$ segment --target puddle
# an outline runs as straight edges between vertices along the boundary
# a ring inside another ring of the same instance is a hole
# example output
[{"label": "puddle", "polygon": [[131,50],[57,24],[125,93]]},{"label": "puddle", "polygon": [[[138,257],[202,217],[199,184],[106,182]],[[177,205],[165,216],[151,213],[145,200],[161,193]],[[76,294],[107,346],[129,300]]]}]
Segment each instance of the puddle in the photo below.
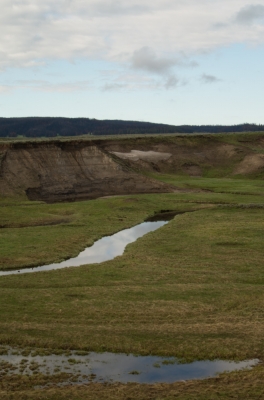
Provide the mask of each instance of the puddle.
[{"label": "puddle", "polygon": [[167,216],[161,222],[162,215],[160,216],[158,221],[152,222],[154,221],[145,222],[128,229],[123,230],[111,236],[104,237],[95,242],[92,246],[88,247],[77,256],[77,257],[69,259],[60,263],[56,263],[32,268],[25,268],[18,270],[4,271],[0,271],[0,276],[36,272],[43,271],[47,271],[69,267],[77,267],[84,265],[104,262],[105,261],[111,260],[117,256],[122,255],[127,245],[135,241],[149,232],[154,231],[168,223],[169,219],[172,219],[175,214]]},{"label": "puddle", "polygon": [[62,372],[75,375],[74,384],[87,383],[92,380],[95,382],[119,382],[126,383],[130,382],[145,383],[170,383],[182,380],[200,379],[213,377],[222,372],[229,372],[246,368],[251,368],[260,362],[257,359],[239,362],[218,360],[214,361],[198,361],[188,364],[179,364],[176,358],[169,357],[147,356],[139,356],[122,354],[102,353],[90,353],[86,355],[78,355],[78,352],[71,352],[66,355],[51,355],[41,356],[31,353],[22,355],[18,350],[8,348],[5,355],[0,355],[0,374],[9,375],[19,374],[26,375],[31,375],[35,373],[41,373],[47,375],[52,375]]}]

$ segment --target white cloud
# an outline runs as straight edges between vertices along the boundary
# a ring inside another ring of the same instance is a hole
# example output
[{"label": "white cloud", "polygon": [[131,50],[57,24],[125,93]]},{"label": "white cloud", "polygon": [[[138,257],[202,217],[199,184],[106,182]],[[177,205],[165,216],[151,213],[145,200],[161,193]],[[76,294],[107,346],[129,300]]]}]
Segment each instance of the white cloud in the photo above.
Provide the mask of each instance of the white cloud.
[{"label": "white cloud", "polygon": [[129,15],[141,15],[146,13],[151,12],[151,5],[137,3],[129,2],[118,0],[110,0],[106,1],[99,1],[92,4],[91,9],[92,13],[98,16],[105,16],[103,17],[122,15],[120,16]]},{"label": "white cloud", "polygon": [[[48,60],[71,60],[79,58],[96,59],[105,59],[123,63],[133,62],[134,67],[150,72],[167,72],[176,65],[180,52],[188,56],[234,43],[250,43],[259,44],[264,42],[264,27],[258,17],[258,13],[263,12],[264,2],[253,3],[249,0],[113,0],[44,0],[0,0],[1,9],[0,20],[0,68],[13,67],[28,67],[44,63]],[[238,21],[256,22],[253,24],[231,24],[234,19]],[[143,48],[148,49],[148,60],[142,52]],[[214,28],[221,25],[221,29]]]},{"label": "white cloud", "polygon": [[166,89],[170,89],[175,87],[179,84],[179,80],[176,76],[172,75],[170,77],[169,75],[166,81],[164,86]]},{"label": "white cloud", "polygon": [[236,16],[236,20],[238,23],[245,24],[249,24],[260,20],[264,18],[264,5],[259,4],[255,4],[253,5],[248,5],[244,7],[238,12]]},{"label": "white cloud", "polygon": [[166,74],[162,75],[156,74],[152,75],[144,74],[138,72],[132,73],[134,72],[128,74],[124,73],[119,75],[114,78],[115,73],[112,78],[106,76],[106,83],[100,88],[104,91],[119,91],[125,89],[131,91],[146,90],[157,91],[173,89],[177,87],[186,85],[187,81],[180,79],[173,74]]},{"label": "white cloud", "polygon": [[160,79],[143,74],[135,73],[122,73],[118,75],[114,72],[111,80],[111,76],[106,76],[106,83],[102,87],[102,91],[118,91],[123,89],[127,89],[131,91],[135,91],[141,89],[151,90],[156,89],[160,89],[161,85]]},{"label": "white cloud", "polygon": [[16,90],[27,89],[44,92],[73,92],[87,90],[91,88],[90,82],[86,81],[65,82],[57,83],[52,83],[48,81],[42,80],[17,80],[17,81],[10,83],[6,85],[0,86],[0,93],[8,92]]},{"label": "white cloud", "polygon": [[132,67],[136,69],[141,69],[152,73],[163,74],[168,72],[177,62],[172,59],[164,57],[158,57],[154,51],[149,47],[143,47],[133,53],[132,58]]},{"label": "white cloud", "polygon": [[204,83],[208,84],[215,83],[220,81],[222,80],[216,77],[217,76],[207,74],[203,74],[201,77],[201,81]]},{"label": "white cloud", "polygon": [[0,85],[0,91],[1,95],[3,93],[8,93],[12,91],[12,88],[8,85]]},{"label": "white cloud", "polygon": [[81,82],[77,81],[75,82],[59,83],[53,84],[55,83],[43,82],[42,84],[33,86],[34,89],[39,91],[52,92],[71,92],[82,91],[90,89],[90,84],[85,81]]},{"label": "white cloud", "polygon": [[114,91],[123,89],[128,88],[128,85],[124,83],[117,83],[113,82],[115,83],[106,83],[102,88],[103,91]]}]

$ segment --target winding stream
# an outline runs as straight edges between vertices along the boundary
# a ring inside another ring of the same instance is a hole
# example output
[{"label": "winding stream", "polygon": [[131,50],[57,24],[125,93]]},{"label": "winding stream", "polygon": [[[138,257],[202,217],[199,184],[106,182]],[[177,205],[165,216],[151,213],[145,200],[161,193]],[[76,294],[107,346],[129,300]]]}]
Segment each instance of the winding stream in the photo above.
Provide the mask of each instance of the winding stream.
[{"label": "winding stream", "polygon": [[[256,359],[239,362],[218,360],[210,361],[198,361],[188,364],[180,364],[177,359],[172,357],[142,356],[106,353],[88,353],[82,356],[77,352],[70,352],[66,355],[60,355],[48,354],[44,356],[30,352],[26,354],[16,349],[8,348],[0,353],[0,375],[32,374],[37,372],[50,375],[65,371],[70,377],[60,384],[81,384],[93,381],[102,382],[170,383],[181,380],[198,379],[212,377],[218,374],[255,366],[260,361]],[[77,267],[83,265],[98,263],[112,259],[117,256],[122,255],[126,246],[149,232],[154,231],[166,224],[175,215],[171,215],[158,220],[155,216],[152,221],[145,222],[128,229],[123,230],[111,236],[104,237],[85,249],[76,257],[62,262],[31,268],[8,271],[0,271],[0,276],[35,272],[40,271],[47,271],[69,267]]]},{"label": "winding stream", "polygon": [[107,236],[100,239],[91,246],[80,252],[78,256],[64,261],[60,263],[55,263],[31,268],[27,268],[16,270],[4,271],[0,271],[0,276],[28,273],[43,271],[47,271],[69,267],[78,267],[84,265],[104,262],[112,259],[120,255],[122,255],[127,245],[135,241],[149,232],[154,231],[168,223],[168,221],[164,221],[144,222],[128,229],[123,230],[111,236]]}]

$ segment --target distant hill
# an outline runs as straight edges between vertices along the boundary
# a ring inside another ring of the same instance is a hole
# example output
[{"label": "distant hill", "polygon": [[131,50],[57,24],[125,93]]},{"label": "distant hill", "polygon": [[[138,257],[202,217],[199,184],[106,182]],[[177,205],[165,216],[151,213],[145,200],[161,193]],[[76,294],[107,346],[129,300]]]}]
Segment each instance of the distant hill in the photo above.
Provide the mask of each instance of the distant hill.
[{"label": "distant hill", "polygon": [[245,124],[230,126],[211,125],[193,126],[188,125],[180,126],[133,121],[111,120],[100,120],[85,118],[72,118],[50,117],[26,117],[24,118],[0,118],[0,137],[15,137],[19,136],[30,137],[50,137],[65,136],[94,135],[111,135],[128,134],[183,133],[208,133],[231,132],[256,131],[264,131],[264,125]]},{"label": "distant hill", "polygon": [[209,125],[193,126],[195,125],[190,126],[186,126],[186,128],[190,129],[195,133],[221,133],[242,132],[263,132],[264,130],[264,125],[260,124],[259,125],[255,124],[251,124],[245,123],[244,124],[234,125]]},{"label": "distant hill", "polygon": [[27,117],[25,118],[0,118],[0,137],[14,137],[18,136],[35,137],[46,137],[67,136],[76,136],[89,134],[98,135],[138,134],[171,133],[192,133],[191,129],[184,127],[179,127],[171,125],[159,124],[144,122],[113,120],[100,120],[84,118],[71,118],[49,117]]}]

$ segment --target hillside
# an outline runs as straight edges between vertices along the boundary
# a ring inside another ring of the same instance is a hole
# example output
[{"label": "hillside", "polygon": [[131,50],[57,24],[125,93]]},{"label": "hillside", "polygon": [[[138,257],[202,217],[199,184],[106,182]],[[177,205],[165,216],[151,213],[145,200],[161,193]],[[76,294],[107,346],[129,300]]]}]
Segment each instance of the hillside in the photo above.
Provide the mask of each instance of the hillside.
[{"label": "hillside", "polygon": [[59,136],[65,137],[69,136],[92,135],[98,136],[102,135],[145,134],[184,133],[208,133],[264,131],[264,125],[248,124],[243,124],[231,126],[212,125],[190,126],[192,125],[177,126],[165,124],[161,124],[146,122],[114,120],[101,120],[85,118],[70,118],[48,117],[28,117],[24,118],[0,118],[0,138],[10,137],[8,138],[23,137],[33,138],[40,137],[46,137],[55,138]]},{"label": "hillside", "polygon": [[264,179],[264,134],[211,135],[191,135],[126,138],[111,140],[69,140],[65,141],[55,140],[33,142],[31,141],[0,144],[0,196],[26,196],[32,200],[43,200],[48,202],[65,201],[71,201],[81,199],[91,199],[103,196],[122,194],[171,192],[177,190],[169,185],[150,178],[153,173],[165,173],[198,177],[247,177]]},{"label": "hillside", "polygon": [[0,118],[0,137],[15,137],[19,136],[32,137],[47,137],[68,136],[93,135],[133,134],[173,133],[188,133],[193,131],[191,129],[184,127],[179,127],[163,124],[158,124],[146,122],[111,120],[100,120],[85,118],[64,118],[42,117],[30,117],[26,118]]}]

